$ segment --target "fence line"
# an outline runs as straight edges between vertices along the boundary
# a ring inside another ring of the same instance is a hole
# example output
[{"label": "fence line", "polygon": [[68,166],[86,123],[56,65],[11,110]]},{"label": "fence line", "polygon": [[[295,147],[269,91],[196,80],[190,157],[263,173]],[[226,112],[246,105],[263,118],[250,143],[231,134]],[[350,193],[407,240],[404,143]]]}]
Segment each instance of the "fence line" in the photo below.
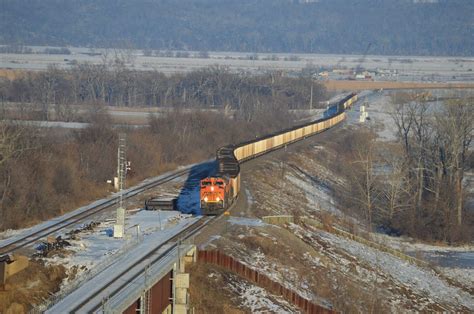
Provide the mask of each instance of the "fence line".
[{"label": "fence line", "polygon": [[282,225],[286,223],[294,223],[294,217],[291,215],[277,215],[273,216],[263,216],[262,219],[265,223],[277,225]]},{"label": "fence line", "polygon": [[311,314],[316,314],[337,313],[334,311],[314,303],[295,292],[283,286],[279,283],[274,281],[267,276],[258,272],[237,260],[232,257],[218,251],[208,251],[204,250],[202,251],[198,251],[197,260],[200,261],[220,266],[237,274],[252,282],[257,283],[257,284],[273,294],[282,296],[285,299],[290,303],[296,306],[304,312]]}]

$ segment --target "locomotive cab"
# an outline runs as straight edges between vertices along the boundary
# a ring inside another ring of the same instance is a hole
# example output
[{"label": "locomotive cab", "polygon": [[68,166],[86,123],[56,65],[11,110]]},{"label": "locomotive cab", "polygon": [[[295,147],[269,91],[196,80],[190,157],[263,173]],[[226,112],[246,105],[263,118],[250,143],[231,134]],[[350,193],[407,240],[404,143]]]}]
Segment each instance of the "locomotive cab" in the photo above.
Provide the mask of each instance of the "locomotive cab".
[{"label": "locomotive cab", "polygon": [[203,214],[217,214],[221,210],[225,208],[227,204],[229,187],[225,178],[217,177],[218,178],[209,177],[204,179],[200,183],[200,204],[201,210]]}]

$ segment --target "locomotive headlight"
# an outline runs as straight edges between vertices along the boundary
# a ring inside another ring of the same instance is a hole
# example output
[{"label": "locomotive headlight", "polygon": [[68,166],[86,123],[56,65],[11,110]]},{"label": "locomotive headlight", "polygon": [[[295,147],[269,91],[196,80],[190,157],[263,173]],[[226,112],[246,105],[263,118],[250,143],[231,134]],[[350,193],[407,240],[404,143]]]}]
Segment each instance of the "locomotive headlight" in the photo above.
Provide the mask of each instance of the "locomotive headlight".
[{"label": "locomotive headlight", "polygon": [[211,191],[214,191],[214,186],[211,186]]},{"label": "locomotive headlight", "polygon": [[207,202],[208,201],[208,197],[206,197],[208,196],[204,197],[204,201]]},{"label": "locomotive headlight", "polygon": [[218,202],[221,200],[219,199],[221,198],[217,197],[216,200]]}]

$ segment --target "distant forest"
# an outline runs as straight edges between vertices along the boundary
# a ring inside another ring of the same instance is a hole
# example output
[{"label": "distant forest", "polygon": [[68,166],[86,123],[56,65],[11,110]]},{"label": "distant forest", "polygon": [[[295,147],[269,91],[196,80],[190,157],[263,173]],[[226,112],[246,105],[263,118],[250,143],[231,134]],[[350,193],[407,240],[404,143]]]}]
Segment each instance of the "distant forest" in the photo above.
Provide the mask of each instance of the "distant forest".
[{"label": "distant forest", "polygon": [[474,49],[474,1],[470,0],[247,0],[135,0],[131,1],[115,0],[0,0],[0,44],[19,44],[60,46],[115,47],[126,44],[134,48],[207,51],[282,52],[363,54],[370,45],[369,54],[417,55],[447,55],[472,56]]}]

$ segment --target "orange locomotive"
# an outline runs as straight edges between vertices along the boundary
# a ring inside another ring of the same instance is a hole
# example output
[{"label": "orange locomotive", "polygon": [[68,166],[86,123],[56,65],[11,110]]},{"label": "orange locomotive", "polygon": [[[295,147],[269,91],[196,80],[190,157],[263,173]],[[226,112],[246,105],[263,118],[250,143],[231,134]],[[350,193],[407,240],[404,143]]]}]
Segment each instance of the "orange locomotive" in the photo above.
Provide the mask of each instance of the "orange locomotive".
[{"label": "orange locomotive", "polygon": [[234,153],[235,147],[231,145],[219,148],[216,153],[216,158],[218,166],[218,171],[215,177],[208,177],[200,181],[200,200],[201,214],[208,215],[218,214],[222,211],[230,207],[230,206],[238,196],[240,188],[240,171],[239,162]]},{"label": "orange locomotive", "polygon": [[206,215],[218,214],[222,210],[228,207],[234,200],[233,195],[233,189],[231,184],[229,178],[223,177],[209,177],[204,179],[200,181],[200,186],[201,214]]}]

